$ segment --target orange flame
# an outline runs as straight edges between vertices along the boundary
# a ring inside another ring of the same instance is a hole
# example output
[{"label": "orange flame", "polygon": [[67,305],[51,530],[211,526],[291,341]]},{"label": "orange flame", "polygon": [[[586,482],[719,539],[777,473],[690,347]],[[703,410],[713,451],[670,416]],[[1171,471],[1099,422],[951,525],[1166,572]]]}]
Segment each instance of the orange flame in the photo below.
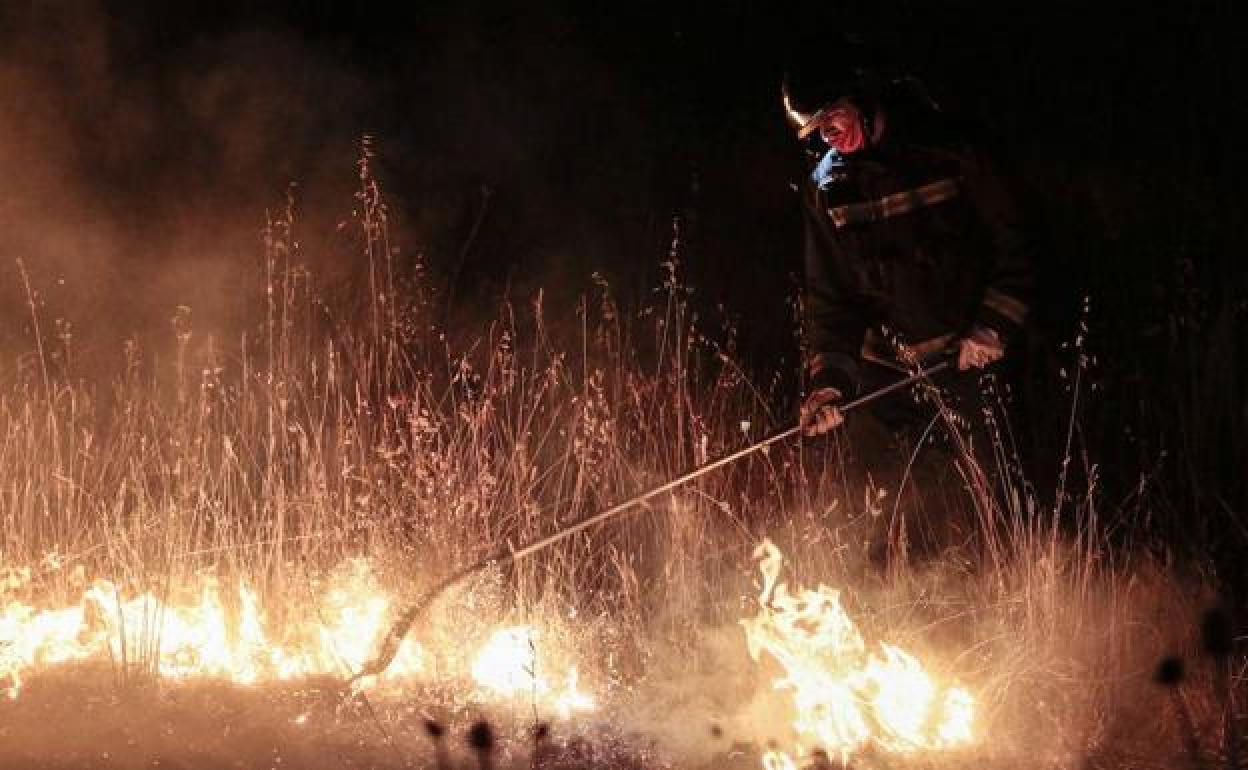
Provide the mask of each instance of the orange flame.
[{"label": "orange flame", "polygon": [[[194,602],[166,603],[149,593],[126,599],[113,583],[100,579],[90,586],[77,606],[42,611],[6,597],[0,589],[0,688],[10,699],[19,697],[26,674],[33,670],[76,661],[107,660],[141,663],[168,680],[213,676],[245,685],[317,675],[351,673],[371,658],[389,627],[391,602],[378,588],[366,560],[349,562],[317,604],[313,620],[288,624],[280,636],[273,634],[257,594],[245,584],[238,589],[235,606],[228,610],[215,579],[203,578]],[[594,699],[579,690],[575,666],[553,684],[548,675],[555,668],[545,659],[539,676],[537,631],[525,626],[498,631],[477,656],[472,672],[481,691],[509,698],[533,696],[562,716],[594,709]],[[388,682],[414,677],[425,668],[426,651],[407,638],[383,676]]]},{"label": "orange flame", "polygon": [[[860,632],[841,606],[839,592],[823,585],[793,594],[779,578],[783,557],[777,546],[766,540],[754,551],[764,578],[758,615],[743,621],[750,655],[758,662],[765,652],[781,665],[785,673],[773,682],[776,689],[792,692],[795,713],[793,724],[800,751],[818,749],[840,753],[843,761],[870,744],[892,752],[945,749],[964,745],[972,741],[973,699],[962,687],[939,687],[916,658],[897,647],[881,642],[878,653],[870,652]],[[763,763],[767,770],[793,770],[798,763],[786,752],[774,749],[764,756]]]},{"label": "orange flame", "polygon": [[[17,697],[24,672],[37,667],[103,658],[146,665],[165,678],[217,677],[248,685],[264,679],[289,679],[308,675],[352,672],[368,659],[388,620],[389,601],[372,587],[370,570],[365,562],[356,562],[341,580],[345,585],[332,589],[319,604],[316,621],[296,630],[279,643],[270,637],[258,595],[246,585],[239,586],[233,618],[223,601],[216,579],[204,577],[195,602],[171,605],[148,593],[127,600],[112,582],[95,580],[77,607],[41,611],[13,599],[0,606],[0,681],[7,681],[6,694]],[[386,676],[399,677],[418,673],[423,666],[420,647],[407,639]]]}]

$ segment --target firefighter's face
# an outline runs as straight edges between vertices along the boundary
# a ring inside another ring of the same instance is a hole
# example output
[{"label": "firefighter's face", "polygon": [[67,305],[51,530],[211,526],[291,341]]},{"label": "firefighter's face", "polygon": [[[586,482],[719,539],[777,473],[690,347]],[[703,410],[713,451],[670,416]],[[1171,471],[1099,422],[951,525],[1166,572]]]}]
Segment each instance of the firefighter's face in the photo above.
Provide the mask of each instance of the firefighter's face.
[{"label": "firefighter's face", "polygon": [[851,154],[862,149],[866,143],[861,112],[849,99],[841,99],[821,111],[816,118],[819,134],[825,143],[843,155]]}]

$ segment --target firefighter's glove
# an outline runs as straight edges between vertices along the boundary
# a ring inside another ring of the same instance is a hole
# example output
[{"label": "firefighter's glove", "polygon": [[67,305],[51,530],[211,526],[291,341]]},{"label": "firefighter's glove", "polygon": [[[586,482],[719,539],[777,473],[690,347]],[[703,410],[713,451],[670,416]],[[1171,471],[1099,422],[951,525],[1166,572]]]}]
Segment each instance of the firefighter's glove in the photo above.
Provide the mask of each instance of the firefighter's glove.
[{"label": "firefighter's glove", "polygon": [[1004,343],[996,331],[982,326],[976,326],[968,336],[958,340],[958,369],[964,371],[970,368],[984,368],[1002,358],[1005,352]]},{"label": "firefighter's glove", "polygon": [[804,435],[809,436],[820,435],[837,427],[844,422],[844,417],[838,406],[842,399],[842,394],[838,389],[831,387],[824,387],[811,392],[802,404],[800,412],[800,421]]}]

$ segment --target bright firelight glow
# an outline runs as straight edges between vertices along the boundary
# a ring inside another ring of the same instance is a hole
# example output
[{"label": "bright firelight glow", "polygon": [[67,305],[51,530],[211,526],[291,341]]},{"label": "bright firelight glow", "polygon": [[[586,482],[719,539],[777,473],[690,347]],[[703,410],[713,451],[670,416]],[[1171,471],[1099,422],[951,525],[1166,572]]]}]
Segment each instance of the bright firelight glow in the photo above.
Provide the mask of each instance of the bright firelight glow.
[{"label": "bright firelight glow", "polygon": [[[162,601],[149,593],[127,598],[113,583],[99,579],[88,587],[78,606],[41,610],[9,597],[0,585],[0,693],[18,699],[28,672],[71,662],[96,660],[138,666],[173,680],[206,677],[226,679],[242,685],[320,675],[345,676],[356,671],[376,653],[376,645],[389,629],[392,602],[377,586],[367,561],[358,559],[337,572],[312,612],[301,620],[286,619],[279,630],[269,623],[257,592],[242,584],[228,603],[216,579],[206,575],[189,601]],[[557,679],[550,674],[559,670],[538,642],[538,632],[525,626],[498,631],[475,657],[472,670],[477,688],[494,696],[531,699],[563,716],[594,709],[594,699],[579,690],[577,670],[572,665]],[[418,676],[426,666],[427,652],[408,637],[381,679],[392,682]]]},{"label": "bright firelight glow", "polygon": [[498,630],[494,633],[478,654],[472,666],[473,679],[483,688],[505,698],[532,696],[552,703],[561,716],[568,717],[571,713],[594,710],[594,699],[578,690],[578,673],[575,667],[570,668],[564,677],[562,686],[553,686],[545,674],[550,668],[550,663],[539,658],[538,631],[526,626]]},{"label": "bright firelight glow", "polygon": [[[869,650],[859,630],[841,606],[839,592],[822,585],[816,590],[805,589],[793,594],[779,579],[783,555],[769,540],[754,552],[764,578],[758,615],[743,621],[750,653],[756,662],[766,653],[779,664],[785,673],[774,681],[775,689],[791,692],[794,706],[793,726],[799,753],[821,749],[833,755],[839,752],[843,761],[870,744],[890,752],[949,749],[967,744],[972,740],[973,698],[964,688],[939,686],[915,657],[892,645],[880,642],[878,654]],[[772,749],[762,759],[766,770],[791,770],[799,764],[786,752]]]},{"label": "bright firelight glow", "polygon": [[[204,576],[192,601],[164,602],[149,592],[129,599],[109,580],[96,580],[85,592],[79,606],[44,611],[8,598],[0,607],[0,680],[10,698],[19,695],[23,673],[30,669],[77,661],[104,660],[145,667],[170,680],[212,676],[245,684],[323,674],[347,674],[359,667],[372,654],[374,642],[386,629],[390,601],[376,591],[367,562],[352,562],[320,602],[314,622],[295,624],[278,639],[271,634],[257,593],[241,584],[228,607],[217,580]],[[406,640],[385,676],[394,678],[416,674],[422,669],[422,650],[412,640]]]}]

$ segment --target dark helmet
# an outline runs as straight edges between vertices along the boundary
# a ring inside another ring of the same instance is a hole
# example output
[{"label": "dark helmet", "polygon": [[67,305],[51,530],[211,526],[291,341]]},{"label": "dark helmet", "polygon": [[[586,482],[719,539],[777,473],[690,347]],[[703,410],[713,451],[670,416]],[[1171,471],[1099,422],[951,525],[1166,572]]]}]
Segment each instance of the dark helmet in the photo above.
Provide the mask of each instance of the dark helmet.
[{"label": "dark helmet", "polygon": [[879,64],[879,58],[859,37],[848,35],[828,40],[813,40],[801,45],[788,64],[782,84],[782,102],[786,118],[801,140],[813,133],[819,112],[842,98],[848,97],[858,102],[860,107],[868,107],[877,100],[890,79]]}]

